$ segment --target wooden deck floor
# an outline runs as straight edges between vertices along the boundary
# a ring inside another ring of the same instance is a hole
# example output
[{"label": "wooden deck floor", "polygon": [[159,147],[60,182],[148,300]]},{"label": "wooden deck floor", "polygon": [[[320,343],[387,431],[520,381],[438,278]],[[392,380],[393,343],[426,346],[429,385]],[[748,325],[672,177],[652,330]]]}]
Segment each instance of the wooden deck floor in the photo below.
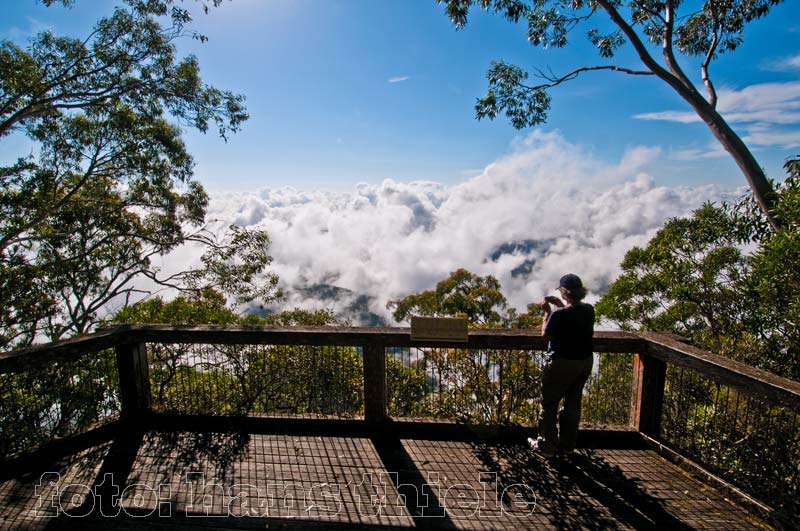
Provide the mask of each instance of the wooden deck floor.
[{"label": "wooden deck floor", "polygon": [[116,438],[55,460],[41,460],[21,473],[0,472],[0,529],[369,529],[417,528],[452,529],[753,529],[769,528],[715,490],[648,450],[601,449],[581,450],[579,457],[546,461],[532,455],[524,444],[515,443],[260,434],[150,431]]}]

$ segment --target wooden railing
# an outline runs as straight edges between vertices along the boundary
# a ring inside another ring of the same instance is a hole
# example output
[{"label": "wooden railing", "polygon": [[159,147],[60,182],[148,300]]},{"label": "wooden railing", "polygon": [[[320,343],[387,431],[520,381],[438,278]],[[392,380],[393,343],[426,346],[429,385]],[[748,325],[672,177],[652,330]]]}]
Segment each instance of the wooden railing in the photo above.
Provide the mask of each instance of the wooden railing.
[{"label": "wooden railing", "polygon": [[[25,372],[37,367],[70,360],[108,349],[114,349],[119,375],[119,394],[122,415],[134,415],[150,408],[150,379],[146,344],[294,345],[303,346],[347,346],[363,348],[364,417],[369,423],[387,420],[385,372],[385,348],[390,347],[413,348],[452,348],[471,350],[508,350],[541,351],[546,350],[546,340],[537,333],[523,330],[470,329],[468,344],[431,341],[412,341],[408,328],[267,327],[135,325],[124,325],[63,341],[0,354],[0,374]],[[728,385],[776,404],[800,410],[800,383],[770,373],[691,346],[672,336],[652,333],[596,332],[594,340],[594,352],[635,354],[630,426],[648,435],[659,436],[667,364],[684,367],[724,385]]]},{"label": "wooden railing", "polygon": [[[535,332],[521,330],[471,329],[467,344],[430,341],[412,341],[408,328],[272,327],[124,325],[63,341],[0,354],[0,374],[26,372],[34,368],[72,360],[107,349],[114,349],[118,368],[121,408],[123,415],[134,415],[150,408],[150,379],[146,343],[173,344],[348,346],[363,348],[364,416],[366,421],[377,422],[387,419],[385,374],[385,351],[387,347],[416,348],[454,348],[470,350],[508,350],[541,351],[546,350],[546,340]],[[594,340],[594,352],[635,354],[631,426],[644,433],[659,436],[667,364],[684,367],[724,385],[728,385],[776,404],[800,410],[800,383],[693,347],[672,336],[652,333],[596,332]]]},{"label": "wooden railing", "polygon": [[[370,423],[388,420],[386,398],[385,363],[386,347],[417,348],[455,348],[471,350],[506,350],[545,351],[547,342],[543,337],[530,331],[512,330],[470,330],[467,344],[430,341],[412,342],[408,328],[263,327],[132,325],[125,325],[56,343],[0,354],[0,374],[25,371],[37,366],[66,361],[111,348],[115,349],[119,375],[119,393],[122,415],[133,416],[151,409],[149,365],[147,361],[147,344],[278,345],[329,347],[337,346],[362,348],[364,420]],[[597,332],[594,343],[595,350],[607,353],[627,353],[642,352],[646,347],[645,341],[637,335],[623,332]]]},{"label": "wooden railing", "polygon": [[[348,355],[360,363],[363,407],[356,416],[366,428],[380,426],[391,421],[387,404],[387,348],[416,349],[424,356],[432,349],[444,350],[543,352],[547,341],[536,332],[520,330],[469,330],[468,343],[412,342],[408,328],[247,327],[207,326],[125,325],[56,343],[0,354],[0,388],[4,394],[0,409],[0,426],[34,422],[45,412],[57,407],[46,400],[58,401],[58,407],[71,414],[69,393],[101,397],[104,403],[87,414],[53,423],[52,430],[30,425],[24,431],[25,442],[13,440],[15,429],[3,429],[0,439],[0,459],[24,451],[50,437],[60,437],[85,430],[107,421],[145,419],[160,407],[153,399],[155,392],[148,348],[181,345],[241,346],[248,349],[255,345],[355,348],[358,356]],[[800,463],[800,384],[696,348],[672,336],[648,333],[596,332],[593,349],[607,357],[619,353],[634,356],[630,388],[630,409],[628,428],[686,458],[690,459],[752,491],[759,481],[771,483],[774,491],[792,497],[800,487],[800,477],[783,474],[783,481],[744,474],[747,464],[735,445],[764,444],[787,445],[789,452],[780,454],[790,469]],[[40,393],[47,386],[34,378],[36,371],[42,371],[49,386],[63,378],[64,393],[28,403],[24,386],[31,385],[30,394]],[[20,417],[26,405],[39,408],[32,415]],[[78,376],[69,367],[83,360]],[[80,389],[81,379],[94,387],[87,391]],[[105,365],[94,367],[95,360],[107,360]],[[232,412],[248,413],[247,407]],[[771,464],[773,468],[782,466],[781,461]],[[117,375],[103,377],[103,371]],[[8,392],[16,386],[18,394]]]}]

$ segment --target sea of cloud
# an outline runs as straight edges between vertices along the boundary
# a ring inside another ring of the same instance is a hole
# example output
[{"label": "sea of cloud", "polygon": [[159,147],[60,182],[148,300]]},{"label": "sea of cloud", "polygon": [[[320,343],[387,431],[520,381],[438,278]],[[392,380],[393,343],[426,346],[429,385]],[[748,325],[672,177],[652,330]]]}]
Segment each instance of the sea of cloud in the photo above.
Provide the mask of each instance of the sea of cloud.
[{"label": "sea of cloud", "polygon": [[[359,324],[368,313],[393,323],[385,305],[389,300],[427,289],[456,269],[464,268],[481,275],[495,275],[511,305],[521,309],[552,291],[562,273],[579,273],[590,290],[589,300],[596,300],[620,272],[619,264],[628,248],[644,244],[669,217],[687,215],[704,202],[737,199],[743,190],[724,190],[717,186],[671,187],[657,185],[654,176],[644,173],[641,167],[660,158],[660,149],[648,147],[629,148],[618,162],[609,164],[582,147],[570,143],[558,133],[535,132],[514,142],[509,152],[485,168],[479,175],[455,185],[444,185],[434,180],[402,183],[386,180],[379,184],[360,184],[350,193],[302,191],[291,188],[267,189],[250,193],[228,193],[212,196],[209,217],[242,226],[266,229],[271,237],[272,268],[279,276],[287,295],[275,308],[331,308]],[[197,257],[184,256],[181,263]]]}]

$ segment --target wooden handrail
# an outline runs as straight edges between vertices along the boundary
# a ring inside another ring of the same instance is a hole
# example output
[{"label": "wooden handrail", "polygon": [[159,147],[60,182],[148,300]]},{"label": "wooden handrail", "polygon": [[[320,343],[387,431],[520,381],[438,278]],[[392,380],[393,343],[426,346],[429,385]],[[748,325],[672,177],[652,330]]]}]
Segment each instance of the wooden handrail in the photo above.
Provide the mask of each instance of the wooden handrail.
[{"label": "wooden handrail", "polygon": [[[132,339],[164,343],[266,344],[283,345],[348,346],[373,345],[387,347],[432,347],[473,349],[546,350],[548,341],[537,331],[514,329],[469,329],[467,343],[439,341],[412,341],[409,327],[255,327],[199,325],[193,326],[146,325],[129,325],[125,331]],[[594,339],[594,350],[600,352],[635,352],[644,348],[644,341],[637,335],[629,332],[609,331],[596,333]]]},{"label": "wooden handrail", "polygon": [[[253,344],[333,346],[414,347],[444,347],[474,349],[500,349],[545,350],[547,341],[538,332],[530,330],[484,329],[470,329],[467,344],[429,341],[411,342],[410,328],[344,327],[265,327],[198,325],[120,325],[94,333],[66,340],[0,354],[0,374],[24,370],[28,367],[50,363],[54,361],[73,359],[85,354],[122,345],[145,343]],[[746,390],[750,393],[793,408],[800,408],[800,383],[773,374],[688,345],[673,336],[651,333],[634,333],[614,331],[597,331],[594,338],[594,351],[600,352],[637,353],[693,370],[717,382]]]},{"label": "wooden handrail", "polygon": [[95,333],[83,335],[61,341],[33,346],[26,348],[0,353],[0,374],[25,370],[29,367],[42,365],[58,361],[73,359],[86,354],[114,347],[123,343],[124,339],[121,335],[121,330],[117,328],[110,328]]},{"label": "wooden handrail", "polygon": [[641,333],[647,344],[645,354],[669,364],[687,368],[720,384],[727,385],[746,391],[750,394],[800,411],[800,383],[719,355],[689,345],[671,336],[654,333]]},{"label": "wooden handrail", "polygon": [[[122,325],[106,329],[96,333],[0,354],[0,373],[23,370],[28,366],[75,358],[85,354],[124,344],[141,343],[238,344],[306,345],[317,346],[360,346],[371,345],[387,347],[443,347],[477,349],[504,349],[545,350],[548,342],[537,331],[527,330],[491,329],[474,329],[469,331],[469,340],[467,344],[435,341],[411,342],[410,328],[346,327],[277,327],[253,326],[178,325]],[[594,339],[595,350],[603,352],[636,352],[644,349],[644,341],[636,335],[628,332],[597,332]]]}]

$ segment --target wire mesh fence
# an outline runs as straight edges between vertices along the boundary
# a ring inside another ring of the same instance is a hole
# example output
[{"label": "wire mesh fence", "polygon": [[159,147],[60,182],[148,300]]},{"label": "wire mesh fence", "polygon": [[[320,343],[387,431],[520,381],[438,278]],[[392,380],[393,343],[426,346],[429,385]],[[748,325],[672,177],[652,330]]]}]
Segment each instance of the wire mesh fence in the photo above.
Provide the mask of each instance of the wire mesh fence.
[{"label": "wire mesh fence", "polygon": [[[276,414],[354,417],[364,414],[363,349],[356,347],[149,343],[147,349],[152,408],[156,411],[189,414],[242,415]],[[487,424],[533,424],[538,416],[542,366],[545,358],[542,351],[518,350],[412,349],[388,348],[387,352],[386,377],[389,415],[397,417],[436,418]],[[76,434],[104,421],[118,417],[120,411],[119,380],[115,353],[111,349],[0,375],[0,429],[0,457],[36,447],[54,438]],[[584,400],[584,425],[627,424],[630,390],[630,366],[617,355],[600,355],[595,362],[595,371],[587,384]]]},{"label": "wire mesh fence", "polygon": [[[395,417],[416,417],[458,420],[478,424],[536,424],[540,409],[541,371],[546,359],[545,352],[526,350],[478,350],[435,348],[388,348],[387,352],[386,371],[389,415]],[[592,374],[584,389],[582,424],[586,426],[625,426],[629,425],[633,359],[632,355],[608,354],[596,354]]]},{"label": "wire mesh fence", "polygon": [[389,415],[399,417],[429,417],[490,424],[520,423],[527,424],[536,412],[535,398],[538,392],[543,354],[517,350],[469,350],[465,349],[414,348],[410,349],[388,349],[386,371]]},{"label": "wire mesh fence", "polygon": [[775,404],[755,397],[744,391],[720,384],[691,370],[669,365],[667,370],[662,421],[662,437],[673,449],[695,461],[746,491],[753,493],[787,515],[800,515],[800,411]]},{"label": "wire mesh fence", "polygon": [[634,373],[634,354],[610,353],[602,353],[596,356],[594,370],[586,384],[584,392],[582,411],[582,421],[585,425],[597,428],[611,427],[609,428],[628,427],[631,422],[631,400],[639,383]]},{"label": "wire mesh fence", "polygon": [[363,413],[363,363],[361,349],[354,347],[310,346],[168,344],[148,344],[148,351],[153,409],[169,412],[192,414],[239,415],[256,414],[313,414],[343,416],[355,416]]},{"label": "wire mesh fence", "polygon": [[35,448],[54,439],[82,433],[91,428],[118,417],[120,411],[119,382],[115,355],[113,349],[85,354],[69,360],[59,360],[40,365],[26,366],[24,370],[0,374],[0,457],[5,457]]}]

